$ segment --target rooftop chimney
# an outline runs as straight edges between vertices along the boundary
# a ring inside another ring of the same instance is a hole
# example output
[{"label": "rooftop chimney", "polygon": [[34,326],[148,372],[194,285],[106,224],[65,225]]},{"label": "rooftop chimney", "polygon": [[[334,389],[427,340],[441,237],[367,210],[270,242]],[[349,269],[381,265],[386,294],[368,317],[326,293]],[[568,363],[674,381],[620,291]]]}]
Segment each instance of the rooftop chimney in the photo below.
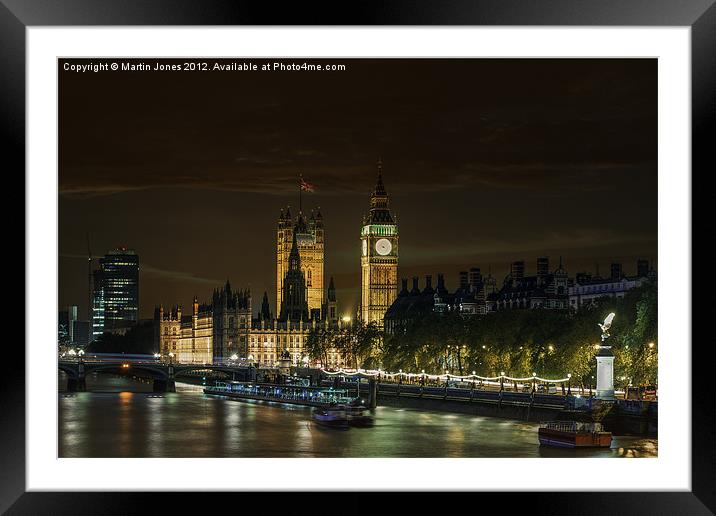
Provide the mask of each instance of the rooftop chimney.
[{"label": "rooftop chimney", "polygon": [[438,292],[445,292],[444,275],[442,274],[438,274],[437,281],[437,288]]},{"label": "rooftop chimney", "polygon": [[460,289],[464,291],[467,291],[469,287],[468,275],[468,271],[461,271],[459,272],[460,284]]},{"label": "rooftop chimney", "polygon": [[649,270],[649,264],[647,260],[639,259],[637,262],[637,276],[640,277],[644,277],[648,276]]},{"label": "rooftop chimney", "polygon": [[622,271],[622,267],[621,263],[612,263],[611,266],[611,279],[614,280],[619,280],[623,277]]},{"label": "rooftop chimney", "polygon": [[548,257],[539,257],[537,260],[537,277],[546,277],[549,273],[549,261]]},{"label": "rooftop chimney", "polygon": [[400,295],[404,295],[408,294],[408,281],[406,278],[402,278],[401,280],[402,284],[402,288],[400,294]]},{"label": "rooftop chimney", "polygon": [[471,267],[469,275],[469,284],[472,289],[477,289],[482,281],[481,271],[479,267]]},{"label": "rooftop chimney", "polygon": [[426,275],[425,278],[426,282],[426,286],[424,290],[425,293],[431,293],[433,292],[432,285],[432,276],[430,275]]},{"label": "rooftop chimney", "polygon": [[511,275],[513,280],[519,280],[523,279],[524,275],[524,261],[516,261],[511,263]]}]

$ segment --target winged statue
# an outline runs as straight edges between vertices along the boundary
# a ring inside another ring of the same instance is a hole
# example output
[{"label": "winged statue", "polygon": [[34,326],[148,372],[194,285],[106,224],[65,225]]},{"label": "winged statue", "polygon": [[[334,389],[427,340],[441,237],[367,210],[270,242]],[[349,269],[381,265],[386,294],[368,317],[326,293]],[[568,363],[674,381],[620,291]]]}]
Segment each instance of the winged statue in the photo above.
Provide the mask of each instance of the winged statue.
[{"label": "winged statue", "polygon": [[609,330],[611,326],[615,313],[609,313],[602,324],[598,324],[602,331],[602,340],[606,340],[609,336]]}]

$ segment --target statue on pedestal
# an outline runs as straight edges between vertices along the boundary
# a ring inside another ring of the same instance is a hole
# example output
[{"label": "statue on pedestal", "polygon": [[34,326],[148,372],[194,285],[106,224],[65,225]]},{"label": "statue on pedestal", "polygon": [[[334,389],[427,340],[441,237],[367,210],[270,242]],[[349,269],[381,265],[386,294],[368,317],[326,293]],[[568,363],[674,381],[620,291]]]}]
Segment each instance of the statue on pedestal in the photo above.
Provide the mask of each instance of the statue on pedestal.
[{"label": "statue on pedestal", "polygon": [[605,319],[603,323],[597,325],[602,329],[601,342],[598,352],[596,356],[597,364],[597,377],[596,398],[603,400],[614,400],[613,368],[614,356],[611,350],[611,346],[607,344],[608,339],[610,336],[609,332],[615,313],[610,313]]}]

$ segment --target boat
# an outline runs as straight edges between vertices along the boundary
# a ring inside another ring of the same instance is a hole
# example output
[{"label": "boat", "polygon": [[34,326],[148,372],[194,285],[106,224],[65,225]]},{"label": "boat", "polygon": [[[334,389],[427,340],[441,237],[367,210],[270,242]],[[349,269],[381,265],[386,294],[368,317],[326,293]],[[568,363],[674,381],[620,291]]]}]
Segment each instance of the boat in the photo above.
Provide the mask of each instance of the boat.
[{"label": "boat", "polygon": [[374,423],[374,418],[367,407],[359,405],[349,405],[345,407],[348,422],[350,426],[363,427],[372,426]]},{"label": "boat", "polygon": [[320,425],[332,428],[343,429],[349,429],[349,422],[345,408],[341,406],[330,406],[328,407],[318,407],[313,410],[312,417],[315,422]]},{"label": "boat", "polygon": [[559,421],[542,423],[538,431],[539,445],[568,448],[599,447],[603,447],[607,448],[611,446],[612,436],[611,432],[604,431],[601,423],[593,422]]}]

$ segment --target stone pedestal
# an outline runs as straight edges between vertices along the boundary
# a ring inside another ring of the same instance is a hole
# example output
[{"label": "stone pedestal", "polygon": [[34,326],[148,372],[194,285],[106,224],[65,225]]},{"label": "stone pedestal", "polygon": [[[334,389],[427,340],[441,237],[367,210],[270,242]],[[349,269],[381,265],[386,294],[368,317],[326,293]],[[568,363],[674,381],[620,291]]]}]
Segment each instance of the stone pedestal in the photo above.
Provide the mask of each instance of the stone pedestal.
[{"label": "stone pedestal", "polygon": [[597,375],[596,398],[604,400],[615,400],[614,392],[613,369],[614,357],[609,346],[600,346],[600,350],[596,357],[597,363]]}]

